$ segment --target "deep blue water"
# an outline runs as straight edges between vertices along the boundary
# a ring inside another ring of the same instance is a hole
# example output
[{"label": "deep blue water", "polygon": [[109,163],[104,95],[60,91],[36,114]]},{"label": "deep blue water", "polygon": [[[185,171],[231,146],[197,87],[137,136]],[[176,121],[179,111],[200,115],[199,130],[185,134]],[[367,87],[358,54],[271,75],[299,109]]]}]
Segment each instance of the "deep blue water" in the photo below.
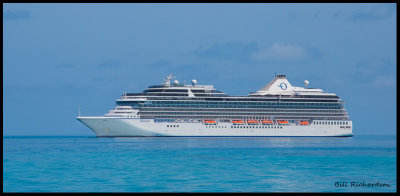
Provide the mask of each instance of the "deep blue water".
[{"label": "deep blue water", "polygon": [[[198,137],[148,137],[126,138],[68,137],[3,137],[3,192],[396,192],[396,136],[355,136],[353,137]],[[367,183],[374,184],[379,182],[383,187],[367,187]],[[350,182],[364,183],[364,187],[354,187]],[[336,187],[340,185],[348,187]]]}]

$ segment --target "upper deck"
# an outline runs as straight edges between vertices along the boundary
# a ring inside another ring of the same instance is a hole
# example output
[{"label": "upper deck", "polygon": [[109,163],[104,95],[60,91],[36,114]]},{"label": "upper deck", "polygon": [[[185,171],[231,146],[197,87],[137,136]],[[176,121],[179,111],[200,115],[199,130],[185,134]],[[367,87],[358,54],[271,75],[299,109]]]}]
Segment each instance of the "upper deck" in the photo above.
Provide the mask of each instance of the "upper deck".
[{"label": "upper deck", "polygon": [[287,80],[285,75],[278,75],[269,83],[256,92],[252,92],[247,96],[231,96],[221,91],[215,89],[213,85],[198,85],[196,80],[193,79],[191,85],[181,84],[176,80],[171,84],[170,80],[174,78],[171,73],[171,75],[167,77],[161,85],[154,85],[150,86],[141,93],[126,93],[119,99],[116,101],[143,100],[174,100],[176,99],[183,100],[187,99],[192,100],[204,100],[227,101],[274,101],[278,100],[283,101],[312,101],[329,102],[333,101],[336,102],[341,100],[335,93],[324,93],[322,89],[308,88],[308,82],[305,87],[298,87],[292,86],[288,80]]}]

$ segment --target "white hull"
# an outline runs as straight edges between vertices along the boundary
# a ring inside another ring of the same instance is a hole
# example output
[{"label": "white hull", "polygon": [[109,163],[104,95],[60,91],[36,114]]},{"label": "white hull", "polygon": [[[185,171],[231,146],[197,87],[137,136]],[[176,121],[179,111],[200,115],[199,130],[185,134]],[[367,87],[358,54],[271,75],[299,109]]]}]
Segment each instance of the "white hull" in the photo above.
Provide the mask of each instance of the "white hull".
[{"label": "white hull", "polygon": [[321,136],[331,136],[335,137],[344,136],[353,136],[352,131],[352,121],[347,121],[347,126],[339,125],[323,125],[311,124],[306,126],[292,125],[275,125],[271,126],[263,125],[244,125],[239,128],[233,128],[232,123],[222,123],[220,122],[216,125],[205,125],[199,122],[194,123],[184,122],[156,122],[152,119],[124,118],[111,117],[77,117],[77,119],[91,129],[95,133],[97,137],[124,137],[147,136]]}]

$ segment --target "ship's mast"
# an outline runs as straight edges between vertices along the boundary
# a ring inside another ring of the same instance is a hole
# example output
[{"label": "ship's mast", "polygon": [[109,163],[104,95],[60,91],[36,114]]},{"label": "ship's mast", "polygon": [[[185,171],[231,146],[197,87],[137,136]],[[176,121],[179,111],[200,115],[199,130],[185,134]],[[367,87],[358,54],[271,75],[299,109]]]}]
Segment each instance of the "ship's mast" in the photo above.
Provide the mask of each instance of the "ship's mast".
[{"label": "ship's mast", "polygon": [[163,85],[170,86],[170,80],[176,78],[174,77],[173,77],[172,73],[164,79],[164,81]]}]

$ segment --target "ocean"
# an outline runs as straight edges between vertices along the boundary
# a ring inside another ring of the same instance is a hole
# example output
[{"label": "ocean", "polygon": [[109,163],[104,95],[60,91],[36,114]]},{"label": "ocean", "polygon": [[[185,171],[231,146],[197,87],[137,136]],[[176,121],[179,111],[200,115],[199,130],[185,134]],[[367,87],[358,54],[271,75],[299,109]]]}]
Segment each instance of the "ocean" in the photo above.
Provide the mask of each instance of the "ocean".
[{"label": "ocean", "polygon": [[3,192],[396,192],[396,136],[355,136],[353,137],[163,137],[99,138],[87,136],[57,136],[49,137],[39,136],[35,137],[3,136]]}]

